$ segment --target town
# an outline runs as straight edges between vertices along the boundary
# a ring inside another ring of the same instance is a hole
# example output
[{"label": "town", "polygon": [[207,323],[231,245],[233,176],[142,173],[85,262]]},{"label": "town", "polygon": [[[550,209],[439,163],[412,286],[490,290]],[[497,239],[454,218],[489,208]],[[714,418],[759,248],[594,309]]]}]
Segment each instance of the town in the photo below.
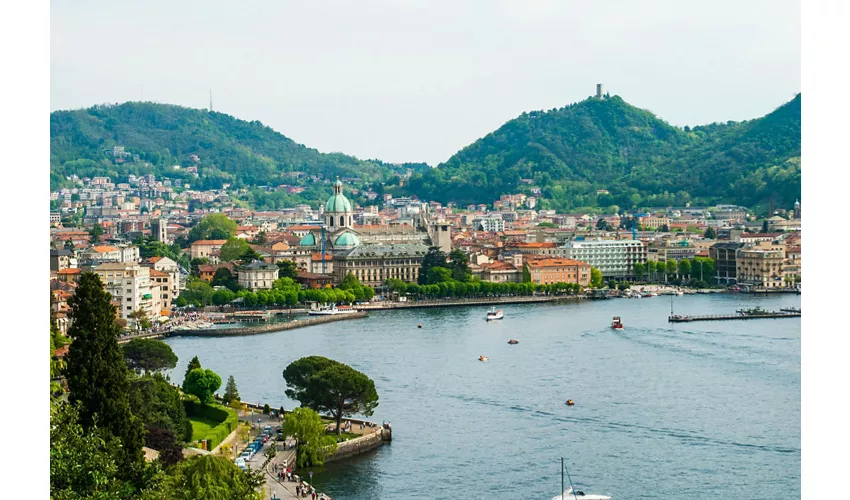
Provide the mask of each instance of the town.
[{"label": "town", "polygon": [[[503,284],[509,294],[511,284],[553,285],[559,283],[575,284],[582,288],[616,288],[641,283],[662,283],[694,287],[734,287],[738,289],[801,289],[801,203],[761,215],[735,205],[664,207],[649,207],[622,213],[557,213],[553,210],[536,210],[537,198],[523,194],[503,195],[489,205],[460,206],[386,194],[369,206],[354,205],[345,195],[356,188],[339,180],[322,179],[333,187],[333,195],[316,209],[306,203],[275,211],[251,210],[233,202],[227,189],[198,191],[171,179],[129,175],[125,180],[103,177],[67,179],[77,185],[51,193],[51,291],[56,322],[63,334],[68,328],[67,303],[82,272],[95,272],[111,294],[122,324],[128,329],[159,328],[178,310],[187,306],[271,305],[275,299],[245,301],[235,293],[241,290],[257,293],[272,290],[279,277],[289,277],[303,290],[336,288],[351,274],[361,285],[374,289],[375,300],[399,299],[397,283],[432,285],[459,278],[435,273],[425,276],[430,251],[441,254],[444,261],[462,260],[469,274],[458,281]],[[127,154],[116,146],[114,156]]]}]

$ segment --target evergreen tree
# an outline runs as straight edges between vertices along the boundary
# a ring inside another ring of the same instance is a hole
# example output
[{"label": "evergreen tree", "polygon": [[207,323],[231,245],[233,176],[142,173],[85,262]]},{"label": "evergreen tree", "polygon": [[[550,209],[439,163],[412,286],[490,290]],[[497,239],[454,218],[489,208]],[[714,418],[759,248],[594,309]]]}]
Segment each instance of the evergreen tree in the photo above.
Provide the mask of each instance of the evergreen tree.
[{"label": "evergreen tree", "polygon": [[717,237],[716,230],[712,227],[708,227],[704,233],[704,237],[707,239],[716,239]]},{"label": "evergreen tree", "polygon": [[233,401],[240,401],[240,397],[238,391],[233,375],[230,375],[227,381],[225,392],[223,398],[224,404],[229,404]]},{"label": "evergreen tree", "polygon": [[184,378],[184,382],[185,380],[185,376],[189,376],[188,375],[192,370],[197,368],[201,368],[201,364],[197,355],[192,358],[192,359],[189,363]]},{"label": "evergreen tree", "polygon": [[116,309],[111,303],[111,295],[106,292],[99,277],[93,273],[83,273],[75,295],[69,300],[70,316],[73,321],[68,333],[72,340],[67,358],[66,374],[71,402],[80,404],[80,424],[87,430],[97,426],[107,430],[121,441],[123,450],[120,462],[120,474],[125,478],[135,477],[144,465],[142,452],[143,426],[131,413],[128,395],[129,391],[128,370],[117,341],[120,328],[116,322]]}]

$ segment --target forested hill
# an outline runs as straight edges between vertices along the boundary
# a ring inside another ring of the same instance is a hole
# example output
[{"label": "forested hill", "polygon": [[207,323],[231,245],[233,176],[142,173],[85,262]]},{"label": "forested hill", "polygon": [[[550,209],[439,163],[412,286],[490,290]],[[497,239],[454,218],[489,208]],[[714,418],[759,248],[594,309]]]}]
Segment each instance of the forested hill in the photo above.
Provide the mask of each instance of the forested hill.
[{"label": "forested hill", "polygon": [[[593,98],[558,109],[525,113],[460,151],[438,167],[413,176],[408,189],[424,198],[465,203],[487,203],[506,193],[541,191],[545,206],[563,209],[592,206],[628,208],[681,205],[688,201],[702,203],[731,202],[750,206],[768,203],[772,196],[776,206],[791,205],[800,195],[800,99],[799,95],[765,117],[738,123],[732,122],[682,129],[671,126],[651,113],[632,106],[619,97]],[[611,193],[597,195],[599,189]]]},{"label": "forested hill", "polygon": [[[63,183],[64,178],[73,174],[80,176],[106,175],[119,180],[130,174],[152,174],[174,178],[184,178],[197,189],[220,188],[223,183],[229,183],[235,187],[288,184],[297,183],[286,172],[300,172],[332,179],[336,176],[358,178],[367,181],[381,181],[392,176],[393,172],[404,172],[409,165],[398,166],[375,161],[364,161],[339,153],[325,154],[297,143],[257,121],[247,122],[222,113],[154,103],[130,102],[118,105],[106,105],[71,111],[58,111],[51,113],[51,190]],[[123,163],[116,163],[109,153],[113,146],[123,146],[130,155]],[[198,167],[199,178],[183,169],[174,169],[174,165]],[[201,158],[197,164],[188,158],[194,154]]]}]

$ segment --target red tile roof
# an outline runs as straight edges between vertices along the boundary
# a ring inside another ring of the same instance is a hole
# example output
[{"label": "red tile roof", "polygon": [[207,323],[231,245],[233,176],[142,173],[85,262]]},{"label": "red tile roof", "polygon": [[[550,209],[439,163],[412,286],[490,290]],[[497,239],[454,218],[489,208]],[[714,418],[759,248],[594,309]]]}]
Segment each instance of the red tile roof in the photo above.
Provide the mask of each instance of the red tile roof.
[{"label": "red tile roof", "polygon": [[194,242],[193,241],[192,246],[204,246],[223,245],[227,243],[227,240],[198,240]]}]

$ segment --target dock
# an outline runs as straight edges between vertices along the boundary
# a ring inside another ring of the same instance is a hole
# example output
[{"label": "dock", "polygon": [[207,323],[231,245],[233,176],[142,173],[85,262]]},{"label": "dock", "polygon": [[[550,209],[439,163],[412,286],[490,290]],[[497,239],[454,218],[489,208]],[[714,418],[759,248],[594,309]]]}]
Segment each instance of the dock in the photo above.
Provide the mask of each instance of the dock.
[{"label": "dock", "polygon": [[681,322],[706,321],[740,320],[761,319],[771,319],[784,318],[801,317],[801,312],[767,312],[758,314],[741,314],[719,315],[696,315],[692,316],[684,315],[672,315],[668,317],[668,322],[676,323]]}]

